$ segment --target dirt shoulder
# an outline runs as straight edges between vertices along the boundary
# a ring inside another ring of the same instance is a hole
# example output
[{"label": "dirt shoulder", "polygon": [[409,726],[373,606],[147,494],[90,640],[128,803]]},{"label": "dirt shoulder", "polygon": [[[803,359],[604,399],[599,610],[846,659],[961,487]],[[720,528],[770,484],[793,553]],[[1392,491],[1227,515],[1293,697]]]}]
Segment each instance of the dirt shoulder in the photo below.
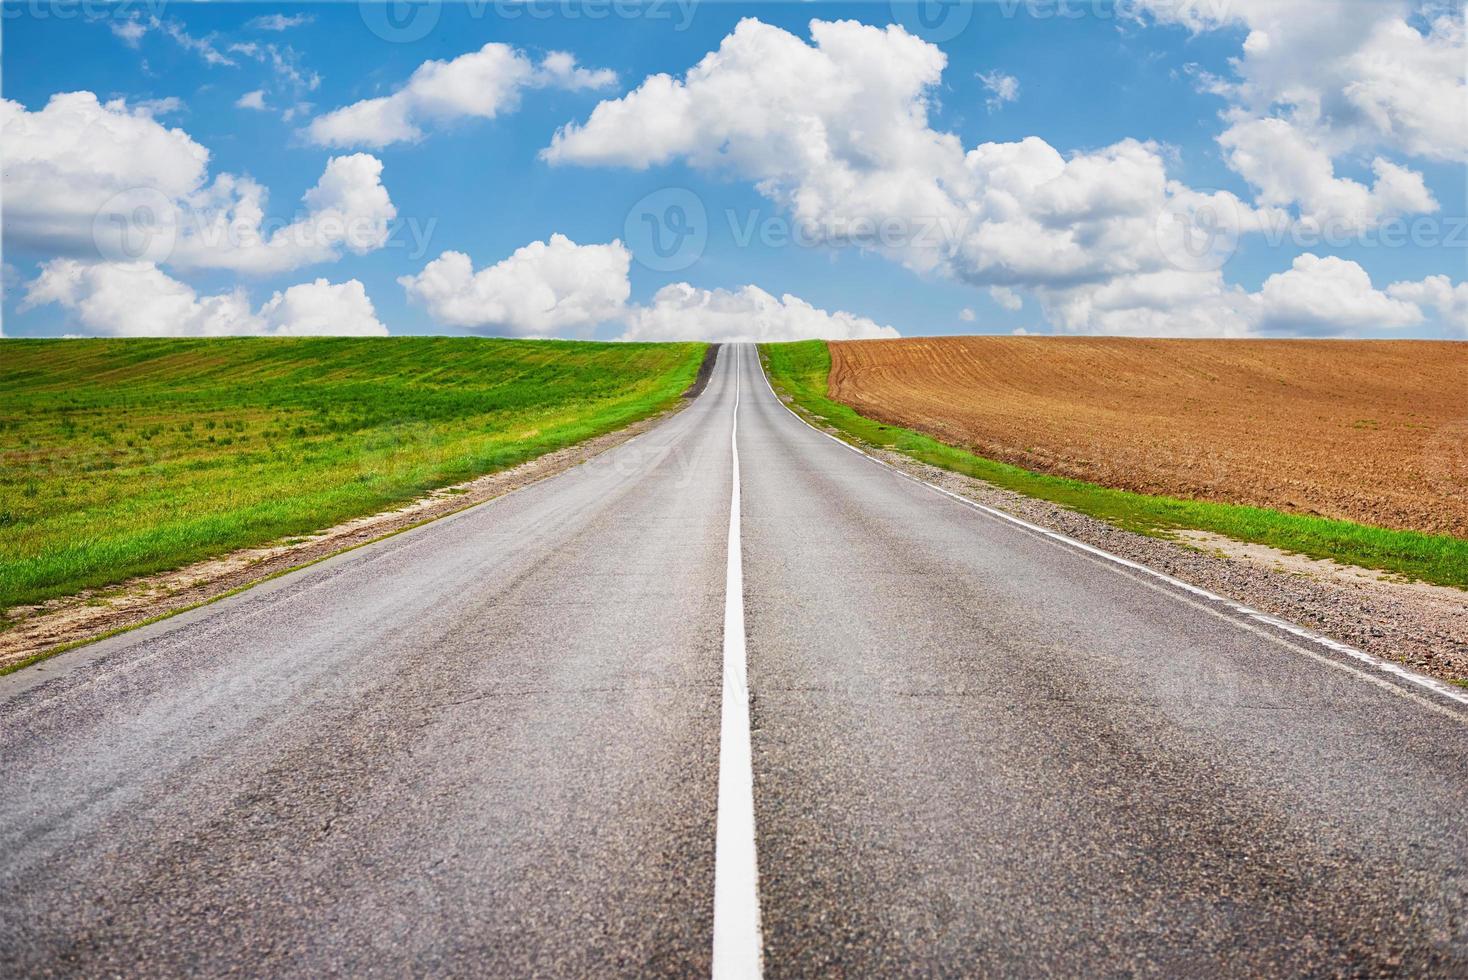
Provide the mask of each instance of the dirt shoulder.
[{"label": "dirt shoulder", "polygon": [[550,453],[509,469],[436,490],[399,508],[349,521],[308,536],[269,546],[241,550],[164,573],[140,577],[115,586],[51,600],[40,605],[15,607],[5,612],[14,624],[0,634],[0,671],[52,652],[101,638],[194,607],[319,560],[504,495],[570,469],[653,428],[689,404],[706,382],[713,355],[713,346],[695,384],[674,408],[616,431]]}]

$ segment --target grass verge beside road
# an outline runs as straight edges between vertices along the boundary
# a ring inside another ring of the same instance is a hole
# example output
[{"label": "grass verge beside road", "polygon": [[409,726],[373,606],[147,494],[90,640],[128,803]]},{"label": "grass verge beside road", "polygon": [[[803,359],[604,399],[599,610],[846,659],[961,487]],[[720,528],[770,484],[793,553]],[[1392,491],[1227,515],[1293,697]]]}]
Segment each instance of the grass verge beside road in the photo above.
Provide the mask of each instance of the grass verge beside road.
[{"label": "grass verge beside road", "polygon": [[1034,472],[978,456],[915,431],[874,421],[827,397],[830,354],[824,341],[808,341],[788,344],[764,344],[759,347],[773,386],[810,417],[851,442],[893,450],[918,460],[1036,498],[1045,499],[1130,530],[1156,535],[1183,528],[1207,531],[1300,554],[1385,571],[1436,584],[1468,588],[1468,541],[1453,537],[1379,528],[1355,523],[1230,504],[1147,495]]},{"label": "grass verge beside road", "polygon": [[670,408],[694,380],[706,350],[705,344],[624,344],[407,337],[401,338],[260,338],[185,340],[0,341],[0,611],[314,531],[405,502],[436,488],[507,468]]}]

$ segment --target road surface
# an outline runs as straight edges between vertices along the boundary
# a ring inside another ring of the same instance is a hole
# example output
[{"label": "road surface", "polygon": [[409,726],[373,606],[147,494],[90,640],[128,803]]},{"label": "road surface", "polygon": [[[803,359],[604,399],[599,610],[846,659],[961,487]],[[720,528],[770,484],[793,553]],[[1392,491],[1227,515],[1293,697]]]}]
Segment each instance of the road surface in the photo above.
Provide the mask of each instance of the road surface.
[{"label": "road surface", "polygon": [[[719,933],[722,967],[776,976],[931,974],[1468,973],[1468,713],[1460,703],[1148,575],[978,510],[867,460],[794,418],[769,392],[751,347],[727,346],[704,394],[665,424],[569,473],[186,614],[0,679],[0,974],[704,975]],[[731,521],[736,446],[740,497]]]}]

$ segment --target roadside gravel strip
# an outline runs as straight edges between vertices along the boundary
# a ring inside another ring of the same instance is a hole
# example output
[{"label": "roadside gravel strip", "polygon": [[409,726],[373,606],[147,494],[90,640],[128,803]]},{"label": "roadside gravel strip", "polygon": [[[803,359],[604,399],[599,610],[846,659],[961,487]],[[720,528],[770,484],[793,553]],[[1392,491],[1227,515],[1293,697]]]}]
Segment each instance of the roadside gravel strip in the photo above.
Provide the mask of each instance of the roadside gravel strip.
[{"label": "roadside gravel strip", "polygon": [[1005,490],[886,451],[876,450],[873,455],[919,478],[1117,555],[1303,626],[1387,660],[1451,681],[1468,681],[1468,594],[1455,589],[1379,580],[1342,581],[1324,563],[1301,562],[1302,571],[1280,570],[1293,564],[1285,555],[1251,560],[1200,550],[1167,540],[1130,532],[1085,515]]}]

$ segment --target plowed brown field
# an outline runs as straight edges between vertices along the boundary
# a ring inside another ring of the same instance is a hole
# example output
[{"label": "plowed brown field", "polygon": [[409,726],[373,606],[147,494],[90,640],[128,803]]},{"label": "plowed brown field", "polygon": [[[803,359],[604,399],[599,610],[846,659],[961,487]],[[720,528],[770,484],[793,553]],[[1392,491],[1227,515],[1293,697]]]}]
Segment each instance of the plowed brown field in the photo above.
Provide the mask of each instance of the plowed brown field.
[{"label": "plowed brown field", "polygon": [[832,342],[829,395],[871,418],[921,431],[989,458],[1128,490],[1263,506],[1389,527],[1468,536],[1468,344],[1445,341],[1174,340],[1103,338],[958,337]]}]

